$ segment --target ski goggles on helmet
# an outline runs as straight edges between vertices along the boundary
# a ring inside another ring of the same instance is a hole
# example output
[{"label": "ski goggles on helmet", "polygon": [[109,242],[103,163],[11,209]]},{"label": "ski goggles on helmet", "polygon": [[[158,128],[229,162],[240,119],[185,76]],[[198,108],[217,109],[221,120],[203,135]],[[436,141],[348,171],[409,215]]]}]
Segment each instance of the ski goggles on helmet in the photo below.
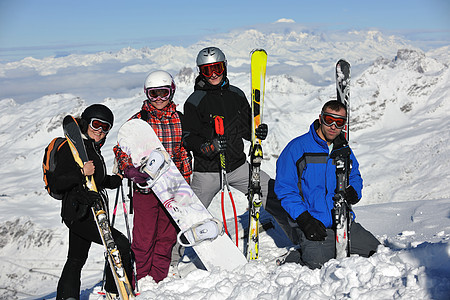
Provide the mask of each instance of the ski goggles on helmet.
[{"label": "ski goggles on helmet", "polygon": [[334,114],[329,113],[321,112],[321,119],[323,123],[324,124],[329,127],[330,127],[333,125],[335,125],[337,129],[342,129],[345,125],[347,121],[347,117],[342,116]]},{"label": "ski goggles on helmet", "polygon": [[218,77],[224,73],[225,69],[225,63],[223,62],[214,62],[216,63],[207,64],[199,66],[200,73],[204,76],[208,78],[212,76],[214,72]]},{"label": "ski goggles on helmet", "polygon": [[99,119],[96,118],[92,118],[89,125],[92,129],[96,131],[101,129],[105,134],[108,133],[112,126],[109,122]]},{"label": "ski goggles on helmet", "polygon": [[145,92],[147,97],[150,101],[156,101],[159,99],[163,101],[168,101],[171,95],[171,89],[168,87],[159,87],[157,88],[147,88]]}]

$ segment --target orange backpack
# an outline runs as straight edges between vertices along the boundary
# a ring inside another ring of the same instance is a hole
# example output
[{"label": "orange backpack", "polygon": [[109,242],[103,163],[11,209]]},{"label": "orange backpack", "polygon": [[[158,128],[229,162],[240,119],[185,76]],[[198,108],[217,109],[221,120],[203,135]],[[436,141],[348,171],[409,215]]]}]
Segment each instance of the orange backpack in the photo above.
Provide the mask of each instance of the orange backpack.
[{"label": "orange backpack", "polygon": [[52,177],[56,167],[56,154],[59,149],[63,146],[65,142],[67,142],[66,138],[58,137],[53,139],[47,147],[46,147],[43,159],[43,179],[45,184],[45,188],[49,194],[49,195],[58,200],[62,200],[63,194],[56,193],[54,190],[54,187],[52,187],[53,179]]}]

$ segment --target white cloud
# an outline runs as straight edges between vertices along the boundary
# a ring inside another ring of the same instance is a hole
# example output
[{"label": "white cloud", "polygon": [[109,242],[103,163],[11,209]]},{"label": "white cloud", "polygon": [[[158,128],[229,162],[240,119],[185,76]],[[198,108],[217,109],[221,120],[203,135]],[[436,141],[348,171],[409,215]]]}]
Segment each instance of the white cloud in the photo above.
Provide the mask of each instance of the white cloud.
[{"label": "white cloud", "polygon": [[280,18],[282,19],[280,19],[273,23],[294,23],[296,22],[292,19]]}]

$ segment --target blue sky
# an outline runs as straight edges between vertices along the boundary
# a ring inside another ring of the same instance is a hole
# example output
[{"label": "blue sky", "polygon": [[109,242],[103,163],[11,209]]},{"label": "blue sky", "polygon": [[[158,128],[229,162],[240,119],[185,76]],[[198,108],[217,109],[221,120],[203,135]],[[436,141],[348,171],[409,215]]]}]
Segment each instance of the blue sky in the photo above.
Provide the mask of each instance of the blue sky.
[{"label": "blue sky", "polygon": [[134,48],[153,47],[169,44],[186,46],[197,41],[203,37],[226,32],[238,28],[257,28],[261,24],[268,24],[283,18],[291,19],[298,23],[323,30],[360,29],[376,28],[385,31],[403,35],[411,39],[433,39],[450,41],[450,0],[382,0],[372,1],[292,0],[228,1],[164,0],[111,1],[95,0],[0,0],[0,61],[15,59],[31,56],[39,58],[44,56],[103,51],[114,51],[129,46]]}]

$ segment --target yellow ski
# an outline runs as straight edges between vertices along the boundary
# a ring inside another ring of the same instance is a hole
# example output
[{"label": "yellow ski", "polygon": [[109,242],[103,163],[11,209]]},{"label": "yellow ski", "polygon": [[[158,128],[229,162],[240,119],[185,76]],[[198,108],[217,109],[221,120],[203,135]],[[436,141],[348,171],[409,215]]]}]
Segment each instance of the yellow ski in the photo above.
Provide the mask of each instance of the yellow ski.
[{"label": "yellow ski", "polygon": [[252,113],[252,144],[250,154],[250,159],[251,169],[250,173],[248,194],[249,208],[249,229],[247,249],[247,260],[254,260],[259,258],[259,222],[260,210],[262,203],[262,195],[260,181],[260,167],[263,157],[263,153],[260,140],[256,137],[255,130],[261,124],[262,120],[265,86],[265,80],[267,60],[267,52],[263,49],[256,49],[251,52],[251,91],[252,97],[251,101]]}]

